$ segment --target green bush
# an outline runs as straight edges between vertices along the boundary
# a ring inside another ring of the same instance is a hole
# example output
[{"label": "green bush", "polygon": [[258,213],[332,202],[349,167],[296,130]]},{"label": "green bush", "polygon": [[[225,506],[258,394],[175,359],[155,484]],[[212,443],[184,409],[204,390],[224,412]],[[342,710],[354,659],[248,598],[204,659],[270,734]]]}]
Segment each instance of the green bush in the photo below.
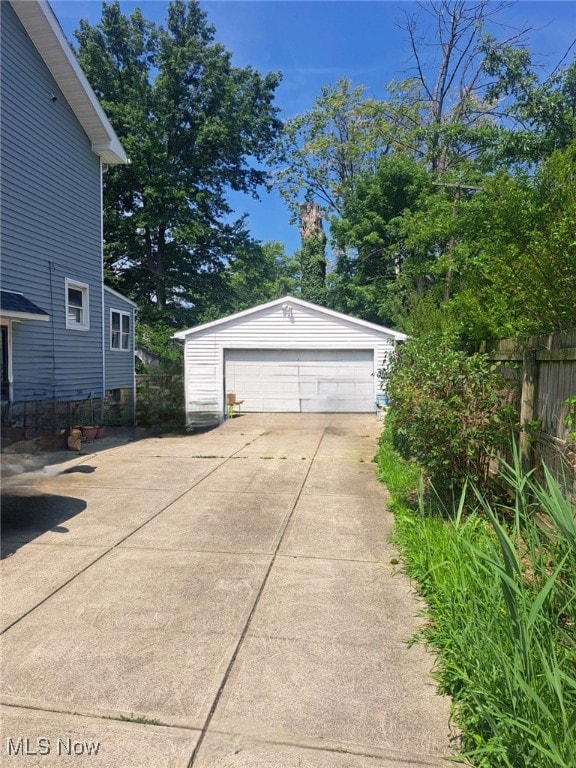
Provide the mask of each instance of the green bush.
[{"label": "green bush", "polygon": [[400,348],[381,374],[392,405],[392,422],[395,448],[406,458],[414,458],[423,469],[439,494],[446,497],[458,492],[469,479],[483,492],[487,490],[491,455],[509,439],[513,428],[517,427],[514,409],[509,405],[507,389],[486,355],[478,354],[469,355],[456,349],[451,341],[441,336],[411,339]]},{"label": "green bush", "polygon": [[161,430],[184,430],[185,417],[184,408],[184,390],[183,375],[158,372],[154,372],[144,375],[137,375],[137,384],[136,417],[138,426]]}]

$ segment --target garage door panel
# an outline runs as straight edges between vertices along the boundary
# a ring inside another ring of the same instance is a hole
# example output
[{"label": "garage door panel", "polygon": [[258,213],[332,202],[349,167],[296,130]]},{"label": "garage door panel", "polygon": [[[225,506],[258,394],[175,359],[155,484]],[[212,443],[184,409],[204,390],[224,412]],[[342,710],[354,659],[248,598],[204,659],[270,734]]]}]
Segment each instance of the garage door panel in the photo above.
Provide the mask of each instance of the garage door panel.
[{"label": "garage door panel", "polygon": [[243,400],[242,411],[254,412],[366,412],[374,409],[373,350],[251,350],[226,350],[225,355],[225,369],[226,391],[235,392],[238,399]]},{"label": "garage door panel", "polygon": [[321,396],[327,396],[336,395],[338,392],[338,382],[335,380],[331,381],[323,380],[319,380],[318,385],[318,394]]},{"label": "garage door panel", "polygon": [[318,395],[318,387],[316,381],[306,381],[300,380],[300,395],[303,397],[310,397]]},{"label": "garage door panel", "polygon": [[300,399],[287,397],[285,398],[271,398],[267,397],[262,399],[262,408],[257,412],[300,412]]}]

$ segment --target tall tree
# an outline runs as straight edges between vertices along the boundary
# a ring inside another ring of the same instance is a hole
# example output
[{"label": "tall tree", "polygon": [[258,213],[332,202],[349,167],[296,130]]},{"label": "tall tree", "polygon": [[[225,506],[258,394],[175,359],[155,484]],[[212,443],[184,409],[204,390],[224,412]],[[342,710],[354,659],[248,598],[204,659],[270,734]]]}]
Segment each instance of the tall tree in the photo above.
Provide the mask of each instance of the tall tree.
[{"label": "tall tree", "polygon": [[506,70],[510,86],[515,87],[519,78],[525,76],[525,63],[529,54],[521,45],[529,29],[525,28],[512,32],[506,39],[497,39],[488,31],[489,23],[507,7],[508,3],[489,0],[434,0],[417,3],[418,13],[406,12],[404,25],[410,45],[412,67],[411,84],[411,100],[420,104],[420,122],[413,144],[419,139],[418,153],[440,177],[450,170],[459,170],[463,161],[473,158],[487,145],[491,145],[497,138],[500,121],[509,114],[509,105],[494,96],[493,75],[488,63],[498,61]]},{"label": "tall tree", "polygon": [[180,308],[188,308],[197,315],[211,303],[210,290],[216,287],[229,256],[248,245],[249,237],[244,220],[233,221],[226,196],[229,189],[256,195],[266,176],[258,166],[269,151],[281,126],[272,100],[280,78],[278,74],[261,75],[251,68],[232,67],[230,54],[214,40],[215,31],[197,1],[175,0],[169,4],[166,27],[147,22],[138,8],[130,17],[122,14],[118,0],[103,4],[102,19],[95,27],[82,20],[77,35],[80,62],[130,157],[131,165],[109,169],[104,176],[106,267],[109,277],[147,309],[175,322]]},{"label": "tall tree", "polygon": [[463,278],[462,291],[455,297],[454,308],[461,323],[471,337],[499,337],[529,335],[576,327],[576,304],[575,300],[576,270],[576,141],[565,150],[552,153],[533,174],[519,171],[512,174],[504,171],[487,180],[483,188],[462,211],[460,226],[461,239],[468,247],[469,257],[462,266]]},{"label": "tall tree", "polygon": [[[567,149],[576,138],[576,58],[565,66],[560,65],[542,81],[538,77],[527,51],[507,52],[492,50],[486,58],[485,69],[493,78],[487,96],[495,102],[504,99],[513,99],[508,111],[508,119],[514,123],[514,129],[502,133],[501,140],[495,149],[503,160],[510,164],[537,163],[542,161],[555,151]],[[563,60],[569,55],[568,51]]]},{"label": "tall tree", "polygon": [[270,241],[262,244],[252,243],[244,250],[239,250],[229,262],[224,273],[224,296],[214,307],[213,316],[218,317],[252,307],[256,304],[263,303],[289,294],[293,295],[299,292],[300,280],[300,265],[297,259],[286,254],[283,244],[277,241]]},{"label": "tall tree", "polygon": [[[277,144],[275,160],[277,168],[269,183],[278,187],[295,220],[299,218],[299,207],[305,197],[320,202],[327,217],[341,213],[344,195],[350,190],[359,174],[375,167],[378,157],[388,152],[395,144],[397,124],[390,117],[388,104],[365,96],[363,87],[352,88],[351,80],[344,78],[332,86],[325,86],[310,110],[287,121]],[[402,108],[409,111],[404,103]]]},{"label": "tall tree", "polygon": [[340,255],[331,284],[332,301],[336,308],[342,311],[360,315],[368,320],[390,324],[396,321],[395,299],[389,288],[407,271],[416,281],[421,275],[420,263],[428,258],[426,253],[423,258],[421,249],[410,249],[406,246],[402,215],[408,211],[422,207],[426,198],[438,191],[433,186],[433,176],[428,170],[406,155],[398,153],[380,158],[375,173],[367,172],[359,178],[354,188],[345,196],[342,218],[332,223],[332,234]]},{"label": "tall tree", "polygon": [[323,229],[321,207],[316,203],[307,200],[300,207],[300,226],[302,245],[298,255],[301,268],[301,292],[303,298],[317,304],[324,304],[326,300],[326,237]]}]

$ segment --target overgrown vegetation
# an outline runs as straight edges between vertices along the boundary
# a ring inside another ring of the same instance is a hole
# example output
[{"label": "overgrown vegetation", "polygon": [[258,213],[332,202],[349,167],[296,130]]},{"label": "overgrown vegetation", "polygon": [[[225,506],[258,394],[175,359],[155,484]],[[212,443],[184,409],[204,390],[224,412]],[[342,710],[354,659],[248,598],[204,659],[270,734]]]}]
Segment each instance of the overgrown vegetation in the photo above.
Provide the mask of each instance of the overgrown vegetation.
[{"label": "overgrown vegetation", "polygon": [[429,620],[419,637],[438,651],[436,675],[440,690],[453,698],[453,723],[461,732],[461,751],[473,765],[485,768],[566,768],[576,765],[576,531],[572,509],[549,473],[543,486],[522,472],[518,462],[501,470],[509,491],[508,503],[491,503],[476,489],[476,505],[470,506],[466,484],[457,503],[439,507],[437,497],[417,493],[420,471],[418,465],[401,457],[393,447],[393,430],[389,424],[383,433],[377,458],[381,478],[392,493],[392,505],[396,519],[395,541],[402,553],[406,569],[427,601]]},{"label": "overgrown vegetation", "polygon": [[326,296],[325,281],[326,270],[325,247],[325,238],[316,234],[305,239],[298,253],[301,266],[302,279],[301,282],[301,294],[303,298],[314,303],[321,304],[325,303]]},{"label": "overgrown vegetation", "polygon": [[569,431],[568,436],[569,441],[576,443],[576,396],[568,398],[566,402],[569,410],[566,419],[566,425]]},{"label": "overgrown vegetation", "polygon": [[137,377],[137,395],[136,422],[138,426],[164,430],[183,430],[185,418],[184,413],[184,383],[182,374],[169,373],[159,370],[153,370],[148,373]]},{"label": "overgrown vegetation", "polygon": [[489,488],[489,470],[491,455],[509,439],[515,426],[515,411],[510,405],[504,383],[485,354],[469,354],[457,349],[453,341],[445,336],[434,335],[411,339],[398,350],[380,374],[389,397],[394,406],[394,446],[406,458],[414,458],[425,471],[427,478],[443,498],[460,492],[465,483],[472,481],[481,492],[487,493]]}]

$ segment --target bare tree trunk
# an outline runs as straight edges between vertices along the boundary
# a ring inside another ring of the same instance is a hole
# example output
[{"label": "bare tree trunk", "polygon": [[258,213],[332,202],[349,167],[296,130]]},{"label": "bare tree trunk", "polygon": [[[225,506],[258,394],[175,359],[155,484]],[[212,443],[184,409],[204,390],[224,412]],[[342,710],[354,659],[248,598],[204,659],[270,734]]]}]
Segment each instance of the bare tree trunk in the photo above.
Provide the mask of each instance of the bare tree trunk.
[{"label": "bare tree trunk", "polygon": [[314,236],[324,238],[321,209],[318,203],[311,202],[306,202],[300,205],[300,227],[301,237],[303,242],[308,239]]}]

